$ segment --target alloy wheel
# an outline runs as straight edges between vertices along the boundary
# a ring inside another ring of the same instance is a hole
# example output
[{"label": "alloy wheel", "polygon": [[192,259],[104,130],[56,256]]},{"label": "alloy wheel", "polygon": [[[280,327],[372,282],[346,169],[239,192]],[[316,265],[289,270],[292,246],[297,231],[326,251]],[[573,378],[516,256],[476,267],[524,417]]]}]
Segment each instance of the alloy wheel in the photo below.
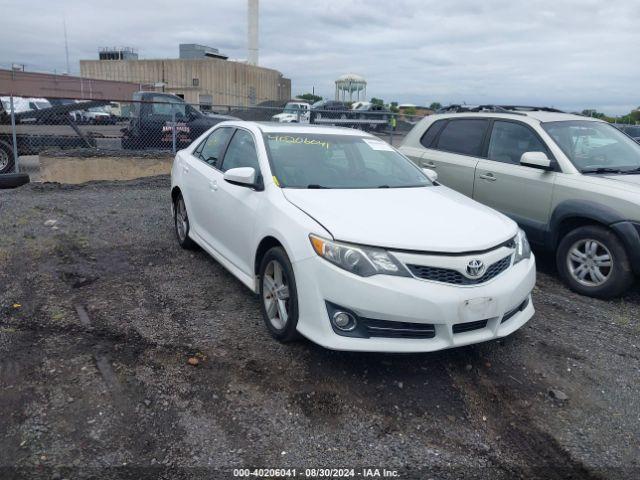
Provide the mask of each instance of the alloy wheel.
[{"label": "alloy wheel", "polygon": [[567,258],[567,266],[571,275],[576,281],[582,285],[590,287],[597,287],[603,285],[610,278],[613,268],[613,259],[610,250],[602,243],[593,239],[581,239],[573,244],[568,253]]},{"label": "alloy wheel", "polygon": [[289,316],[289,283],[285,272],[281,264],[276,260],[271,260],[265,269],[262,281],[262,293],[265,310],[270,323],[278,330],[282,330],[286,327]]},{"label": "alloy wheel", "polygon": [[176,207],[176,228],[178,236],[180,242],[184,242],[186,239],[188,228],[188,218],[186,210],[186,207],[182,198],[179,198]]}]

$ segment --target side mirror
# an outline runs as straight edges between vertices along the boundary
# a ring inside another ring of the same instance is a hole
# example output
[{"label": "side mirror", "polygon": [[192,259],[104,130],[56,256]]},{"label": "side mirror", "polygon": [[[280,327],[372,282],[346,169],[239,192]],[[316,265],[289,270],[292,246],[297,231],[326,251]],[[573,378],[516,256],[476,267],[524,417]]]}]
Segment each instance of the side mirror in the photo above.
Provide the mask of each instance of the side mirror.
[{"label": "side mirror", "polygon": [[526,152],[521,155],[520,163],[521,165],[544,170],[552,170],[552,162],[547,156],[544,152]]},{"label": "side mirror", "polygon": [[255,181],[256,177],[256,172],[254,168],[250,167],[239,167],[230,169],[225,172],[223,177],[225,181],[235,185],[253,188],[256,187]]},{"label": "side mirror", "polygon": [[438,176],[437,172],[431,169],[426,168],[422,168],[422,170],[431,182],[433,183],[437,182]]}]

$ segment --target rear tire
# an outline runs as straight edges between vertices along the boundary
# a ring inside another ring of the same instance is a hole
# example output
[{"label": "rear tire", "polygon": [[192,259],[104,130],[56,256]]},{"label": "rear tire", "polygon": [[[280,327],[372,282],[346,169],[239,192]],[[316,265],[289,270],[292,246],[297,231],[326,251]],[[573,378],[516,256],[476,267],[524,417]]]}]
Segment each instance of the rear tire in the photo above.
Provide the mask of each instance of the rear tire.
[{"label": "rear tire", "polygon": [[297,331],[298,313],[298,305],[297,290],[294,273],[289,258],[282,247],[274,247],[266,252],[260,264],[259,273],[260,277],[259,288],[261,311],[268,330],[275,339],[282,342],[292,342],[300,337]]},{"label": "rear tire", "polygon": [[561,240],[557,250],[556,257],[557,268],[562,279],[572,290],[583,295],[606,299],[616,297],[625,292],[633,283],[634,277],[625,247],[613,231],[605,227],[594,225],[588,225],[574,229]]},{"label": "rear tire", "polygon": [[183,249],[192,250],[196,248],[195,242],[189,237],[190,225],[185,203],[181,194],[178,194],[175,199],[173,208],[174,214],[174,228],[178,242]]}]

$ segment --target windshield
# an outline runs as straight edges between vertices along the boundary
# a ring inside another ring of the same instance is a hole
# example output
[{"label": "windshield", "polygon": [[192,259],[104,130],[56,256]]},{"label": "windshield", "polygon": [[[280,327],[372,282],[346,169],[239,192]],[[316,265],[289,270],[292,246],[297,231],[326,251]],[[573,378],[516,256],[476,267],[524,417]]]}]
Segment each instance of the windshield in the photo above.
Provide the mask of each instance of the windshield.
[{"label": "windshield", "polygon": [[293,132],[279,133],[264,134],[272,171],[281,187],[286,188],[328,188],[339,189],[420,187],[432,185],[423,172],[411,162],[382,140],[353,135],[303,134]]},{"label": "windshield", "polygon": [[606,123],[583,120],[570,121],[548,122],[542,124],[543,127],[572,162],[576,168],[585,173],[603,173],[633,171],[640,168],[640,145],[614,127]]},{"label": "windshield", "polygon": [[284,108],[284,113],[296,113],[304,108],[303,107],[303,106],[299,104],[293,103],[287,103]]}]

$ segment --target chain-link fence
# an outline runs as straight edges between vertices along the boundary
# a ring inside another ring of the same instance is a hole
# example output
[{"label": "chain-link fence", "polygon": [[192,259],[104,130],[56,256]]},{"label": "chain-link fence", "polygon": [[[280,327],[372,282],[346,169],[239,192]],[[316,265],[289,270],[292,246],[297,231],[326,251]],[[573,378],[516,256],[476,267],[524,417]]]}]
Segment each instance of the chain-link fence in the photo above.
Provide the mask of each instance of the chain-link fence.
[{"label": "chain-link fence", "polygon": [[640,125],[634,125],[615,123],[613,125],[625,133],[633,138],[640,143]]},{"label": "chain-link fence", "polygon": [[221,121],[233,119],[285,123],[332,125],[368,131],[395,145],[399,144],[402,138],[422,117],[394,113],[379,105],[366,105],[358,109],[349,109],[345,104],[330,101],[312,105],[302,102],[277,103],[271,101],[256,107],[239,107],[223,105],[192,106],[175,95],[156,92],[138,92],[130,102],[98,100],[28,98],[0,95],[0,174],[28,169],[29,157],[50,150],[79,149],[92,150],[94,155],[103,151],[112,153],[117,150],[142,151],[147,155],[154,150],[162,151],[163,155],[184,148],[208,129]]},{"label": "chain-link fence", "polygon": [[[0,95],[0,174],[38,169],[38,155],[45,151],[60,150],[81,150],[83,156],[114,155],[118,150],[127,153],[144,152],[145,157],[153,156],[155,150],[164,157],[188,145],[211,127],[224,120],[237,119],[253,121],[341,126],[370,132],[396,146],[423,116],[392,112],[380,105],[366,103],[355,109],[349,108],[343,102],[325,101],[311,105],[302,101],[268,102],[252,107],[242,107],[223,105],[194,105],[186,103],[178,96],[159,92],[137,92],[130,101],[31,98]],[[624,132],[640,141],[640,125],[613,124]]]}]

